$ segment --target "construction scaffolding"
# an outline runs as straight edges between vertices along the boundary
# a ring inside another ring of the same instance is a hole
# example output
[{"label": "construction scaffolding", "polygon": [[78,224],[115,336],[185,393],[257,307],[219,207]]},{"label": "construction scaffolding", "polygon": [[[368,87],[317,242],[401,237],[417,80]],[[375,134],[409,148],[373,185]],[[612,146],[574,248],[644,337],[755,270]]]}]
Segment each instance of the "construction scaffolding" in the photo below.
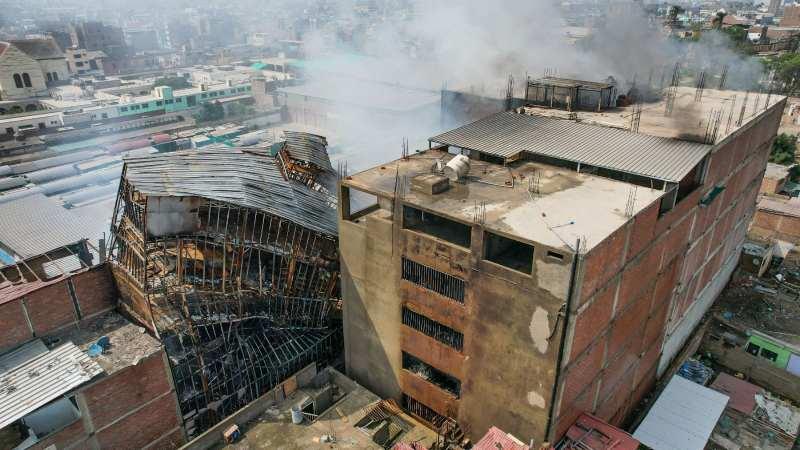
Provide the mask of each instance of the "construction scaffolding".
[{"label": "construction scaffolding", "polygon": [[126,159],[115,208],[111,248],[112,267],[122,295],[122,308],[145,324],[165,344],[187,433],[195,436],[263,394],[312,361],[326,365],[340,354],[342,344],[335,200],[331,183],[335,181],[322,137],[293,138],[321,144],[311,158],[296,159],[290,143],[264,148],[215,148]]}]

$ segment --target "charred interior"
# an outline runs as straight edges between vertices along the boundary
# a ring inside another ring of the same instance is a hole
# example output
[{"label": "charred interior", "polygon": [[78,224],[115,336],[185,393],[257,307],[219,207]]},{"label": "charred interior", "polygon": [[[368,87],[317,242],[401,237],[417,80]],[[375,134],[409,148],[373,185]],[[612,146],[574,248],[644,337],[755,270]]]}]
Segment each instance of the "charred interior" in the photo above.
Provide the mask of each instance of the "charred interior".
[{"label": "charred interior", "polygon": [[253,400],[311,362],[327,364],[341,353],[341,313],[335,205],[331,184],[335,181],[322,137],[293,134],[291,143],[281,142],[262,148],[227,148],[167,154],[126,160],[115,209],[111,258],[126,310],[151,328],[166,346],[187,434],[196,435]]}]

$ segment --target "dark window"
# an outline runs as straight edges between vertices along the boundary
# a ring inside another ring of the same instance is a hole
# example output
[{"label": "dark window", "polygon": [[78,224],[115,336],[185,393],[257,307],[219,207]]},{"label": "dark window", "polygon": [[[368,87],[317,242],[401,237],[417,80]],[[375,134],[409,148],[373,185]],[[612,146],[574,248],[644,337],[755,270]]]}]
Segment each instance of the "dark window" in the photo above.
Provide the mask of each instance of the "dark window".
[{"label": "dark window", "polygon": [[52,75],[54,81],[58,81],[59,79],[58,74],[57,72],[53,72]]},{"label": "dark window", "polygon": [[460,380],[450,375],[443,372],[408,353],[402,351],[402,367],[418,376],[448,392],[456,397],[460,397]]},{"label": "dark window", "polygon": [[108,114],[106,113],[102,113],[101,116],[103,119],[107,119],[108,118]]},{"label": "dark window", "polygon": [[28,73],[23,73],[22,76],[23,82],[26,88],[27,87],[32,87],[32,85],[30,77]]},{"label": "dark window", "polygon": [[11,135],[14,134],[14,129],[11,127],[7,127],[5,130],[7,134]]},{"label": "dark window", "polygon": [[94,60],[90,60],[89,63],[90,68],[94,70],[97,70],[98,68],[97,62]]},{"label": "dark window", "polygon": [[201,98],[206,98],[209,96],[205,93],[202,93],[201,96]]},{"label": "dark window", "polygon": [[182,103],[183,99],[180,97],[176,99],[176,102],[181,103]]},{"label": "dark window", "polygon": [[52,74],[51,73],[47,73],[46,76],[47,82],[51,82],[53,81],[52,76]]},{"label": "dark window", "polygon": [[149,107],[149,103],[144,103],[140,106],[143,108],[147,108]]},{"label": "dark window", "polygon": [[14,74],[13,77],[16,88],[22,88],[24,87],[23,84],[20,74]]},{"label": "dark window", "polygon": [[564,257],[565,256],[561,254],[553,251],[548,250],[547,252],[547,256],[554,259],[561,260],[563,261]]},{"label": "dark window", "polygon": [[170,99],[166,100],[165,99],[165,104],[173,104],[174,102],[174,100]]},{"label": "dark window", "polygon": [[449,327],[404,307],[402,313],[402,323],[405,325],[431,337],[442,343],[459,351],[463,349],[463,334]]},{"label": "dark window", "polygon": [[163,102],[161,101],[156,101],[156,106],[162,106],[163,104]]},{"label": "dark window", "polygon": [[82,58],[81,57],[81,55],[79,54],[73,54],[73,58],[78,59]]},{"label": "dark window", "polygon": [[402,394],[402,406],[405,410],[426,421],[431,424],[438,424],[446,422],[447,419],[433,410],[433,409],[404,393]]},{"label": "dark window", "polygon": [[40,129],[44,129],[46,128],[46,124],[42,122],[38,123],[38,128]]},{"label": "dark window", "polygon": [[246,89],[247,91],[251,91],[251,87],[249,86],[247,86]]},{"label": "dark window", "polygon": [[124,112],[128,111],[128,107],[120,107],[120,111]]},{"label": "dark window", "polygon": [[484,249],[485,259],[517,271],[530,274],[532,270],[534,247],[528,244],[513,240],[487,231],[484,235]]},{"label": "dark window", "polygon": [[197,101],[196,100],[196,96],[193,95],[191,96],[186,97],[187,102],[187,106],[191,107],[196,105]]},{"label": "dark window", "polygon": [[75,64],[77,67],[83,67],[85,63],[79,61],[75,62]]},{"label": "dark window", "polygon": [[471,227],[467,225],[415,208],[408,206],[403,206],[403,227],[409,229],[430,235],[454,244],[467,248],[471,246]]},{"label": "dark window", "polygon": [[760,348],[761,347],[752,343],[749,343],[746,348],[746,351],[751,354],[755,356],[758,356]]},{"label": "dark window", "polygon": [[406,280],[434,292],[454,300],[460,303],[464,303],[465,284],[464,280],[423,265],[408,259],[402,257],[402,279]]},{"label": "dark window", "polygon": [[778,354],[769,350],[765,348],[761,348],[760,355],[762,357],[773,362],[777,362]]}]

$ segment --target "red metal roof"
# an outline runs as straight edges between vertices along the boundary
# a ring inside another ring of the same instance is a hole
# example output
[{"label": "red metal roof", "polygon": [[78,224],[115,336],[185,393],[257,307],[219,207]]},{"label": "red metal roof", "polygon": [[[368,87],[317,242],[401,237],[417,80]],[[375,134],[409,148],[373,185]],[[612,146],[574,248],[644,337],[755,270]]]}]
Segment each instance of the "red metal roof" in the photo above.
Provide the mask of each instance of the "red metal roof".
[{"label": "red metal roof", "polygon": [[428,450],[427,447],[417,443],[408,443],[402,442],[395,444],[392,448],[392,450]]},{"label": "red metal roof", "polygon": [[150,135],[150,139],[153,144],[159,144],[165,142],[171,141],[172,139],[173,138],[169,135],[164,133],[158,133],[151,136]]},{"label": "red metal roof", "polygon": [[[588,447],[594,450],[638,450],[640,442],[627,433],[609,424],[590,414],[583,413],[568,430],[563,441],[569,446],[560,447],[566,449],[579,448],[583,449]],[[580,441],[583,445],[579,447],[571,445]]]},{"label": "red metal roof", "polygon": [[749,416],[753,413],[756,405],[755,396],[758,393],[764,393],[764,389],[748,382],[732,376],[726,373],[720,373],[710,387],[717,391],[725,394],[730,397],[727,407],[743,413]]},{"label": "red metal roof", "polygon": [[493,426],[473,447],[473,450],[498,450],[499,447],[503,450],[530,450],[530,447],[526,445],[513,436],[504,432],[498,428]]}]

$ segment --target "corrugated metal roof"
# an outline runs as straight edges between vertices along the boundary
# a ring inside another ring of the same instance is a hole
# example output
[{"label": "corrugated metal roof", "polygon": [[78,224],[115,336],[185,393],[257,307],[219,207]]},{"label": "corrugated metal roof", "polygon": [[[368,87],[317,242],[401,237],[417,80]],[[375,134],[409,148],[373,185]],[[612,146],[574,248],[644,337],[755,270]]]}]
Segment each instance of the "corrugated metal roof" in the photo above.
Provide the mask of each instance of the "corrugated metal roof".
[{"label": "corrugated metal roof", "polygon": [[728,396],[688,380],[676,375],[672,378],[633,435],[641,443],[655,450],[703,450],[729,400]]},{"label": "corrugated metal roof", "polygon": [[672,182],[678,182],[696,166],[711,150],[710,145],[642,134],[619,129],[581,123],[569,120],[507,112],[502,112],[431,138],[433,142],[455,146],[505,158],[511,158],[522,152],[526,152]]},{"label": "corrugated metal roof", "polygon": [[473,446],[473,450],[496,450],[501,447],[504,450],[529,450],[530,447],[526,445],[513,436],[494,426],[492,426],[484,436]]},{"label": "corrugated metal roof", "polygon": [[332,170],[332,168],[327,150],[327,141],[325,137],[309,133],[292,131],[287,131],[283,132],[287,145],[287,150],[290,156],[294,159],[306,162],[325,170]]},{"label": "corrugated metal roof", "polygon": [[76,243],[86,238],[85,227],[77,216],[60,206],[53,200],[41,194],[38,193],[6,202],[0,202],[0,244],[24,259],[39,255],[60,247]]},{"label": "corrugated metal roof", "polygon": [[201,150],[158,154],[147,157],[126,159],[126,178],[139,191],[147,195],[164,196],[197,196],[257,209],[285,218],[310,229],[331,235],[337,235],[337,226],[335,198],[323,192],[315,191],[300,183],[285,179],[277,166],[274,158],[233,148],[218,149],[212,148]]},{"label": "corrugated metal roof", "polygon": [[721,372],[712,384],[711,388],[730,397],[730,401],[728,407],[748,415],[752,414],[756,406],[755,394],[762,394],[764,389],[748,382],[727,374],[728,373]]},{"label": "corrugated metal roof", "polygon": [[[567,431],[565,436],[561,444],[575,444],[575,448],[590,448],[593,450],[637,450],[641,444],[629,434],[611,425],[588,413],[583,413]],[[559,448],[574,448],[572,447],[562,447],[559,444]]]},{"label": "corrugated metal roof", "polygon": [[0,373],[0,429],[5,427],[102,373],[102,368],[70,341],[46,353],[33,356],[14,368]]}]

